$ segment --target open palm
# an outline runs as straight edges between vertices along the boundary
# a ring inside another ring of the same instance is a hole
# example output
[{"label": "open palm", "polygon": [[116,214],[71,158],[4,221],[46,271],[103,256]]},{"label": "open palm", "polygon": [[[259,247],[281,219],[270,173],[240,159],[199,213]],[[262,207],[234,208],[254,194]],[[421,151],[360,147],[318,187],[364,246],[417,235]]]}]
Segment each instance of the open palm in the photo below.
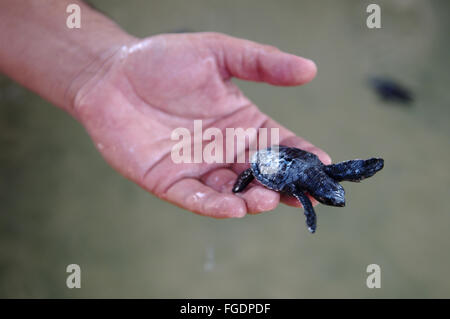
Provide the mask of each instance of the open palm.
[{"label": "open palm", "polygon": [[[299,85],[310,81],[316,73],[314,62],[282,52],[275,48],[215,33],[184,34],[159,35],[123,47],[112,56],[101,70],[78,93],[73,111],[89,133],[97,147],[109,164],[125,176],[153,194],[188,210],[204,215],[220,218],[241,217],[248,213],[256,213],[274,209],[280,201],[280,194],[254,184],[241,194],[232,194],[231,189],[238,173],[244,169],[244,164],[186,164],[177,164],[172,161],[171,150],[177,142],[170,139],[174,128],[183,127],[193,131],[194,120],[202,119],[204,130],[209,127],[217,127],[225,133],[226,128],[279,127],[281,144],[295,146],[317,154],[322,161],[328,164],[330,160],[327,154],[281,126],[260,111],[231,81],[232,77],[278,85]],[[294,204],[289,198],[281,198],[285,203]]]}]

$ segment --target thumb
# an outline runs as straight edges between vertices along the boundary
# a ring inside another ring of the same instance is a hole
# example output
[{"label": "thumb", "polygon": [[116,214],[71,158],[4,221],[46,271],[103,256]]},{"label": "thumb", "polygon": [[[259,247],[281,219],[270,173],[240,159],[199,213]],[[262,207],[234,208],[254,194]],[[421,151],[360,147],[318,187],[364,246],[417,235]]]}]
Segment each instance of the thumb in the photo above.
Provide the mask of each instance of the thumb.
[{"label": "thumb", "polygon": [[275,85],[286,86],[292,86],[304,84],[310,81],[315,77],[317,70],[315,63],[311,60],[283,52],[274,47],[260,44],[247,40],[231,37],[223,34],[209,33],[210,41],[210,46],[216,56],[220,68],[225,78],[233,76],[245,80],[264,82]]}]

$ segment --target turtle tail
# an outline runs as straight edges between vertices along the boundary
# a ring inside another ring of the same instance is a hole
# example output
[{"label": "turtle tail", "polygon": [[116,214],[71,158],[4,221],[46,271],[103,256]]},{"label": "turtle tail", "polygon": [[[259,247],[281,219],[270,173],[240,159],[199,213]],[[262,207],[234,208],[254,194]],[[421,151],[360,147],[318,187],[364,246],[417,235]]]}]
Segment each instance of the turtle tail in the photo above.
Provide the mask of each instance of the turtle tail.
[{"label": "turtle tail", "polygon": [[325,166],[325,173],[334,179],[339,182],[342,181],[347,181],[358,182],[364,179],[372,176],[384,167],[384,160],[381,158],[372,158],[365,160],[357,159],[329,165]]}]

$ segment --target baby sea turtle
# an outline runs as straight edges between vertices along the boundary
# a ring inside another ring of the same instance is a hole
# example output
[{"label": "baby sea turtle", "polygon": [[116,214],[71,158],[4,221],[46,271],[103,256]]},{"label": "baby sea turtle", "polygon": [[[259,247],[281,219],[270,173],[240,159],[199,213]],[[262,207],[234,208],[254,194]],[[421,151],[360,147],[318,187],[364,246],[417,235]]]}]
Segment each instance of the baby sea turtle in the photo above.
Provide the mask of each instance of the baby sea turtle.
[{"label": "baby sea turtle", "polygon": [[251,167],[240,174],[232,190],[235,193],[243,191],[248,184],[255,178],[267,188],[296,197],[303,206],[309,232],[314,233],[316,229],[316,216],[311,202],[306,192],[323,204],[341,207],[345,206],[345,189],[337,182],[346,181],[358,182],[364,179],[370,177],[383,168],[384,160],[380,158],[372,158],[365,160],[357,159],[329,165],[324,165],[316,155],[300,149],[279,145],[257,151],[251,158]]}]

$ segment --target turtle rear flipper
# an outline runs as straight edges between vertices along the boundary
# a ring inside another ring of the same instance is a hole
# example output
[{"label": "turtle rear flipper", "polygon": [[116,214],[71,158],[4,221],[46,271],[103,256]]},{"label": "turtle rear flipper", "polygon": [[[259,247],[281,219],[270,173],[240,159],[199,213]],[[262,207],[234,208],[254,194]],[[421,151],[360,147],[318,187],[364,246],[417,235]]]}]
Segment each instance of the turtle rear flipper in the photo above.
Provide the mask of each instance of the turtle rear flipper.
[{"label": "turtle rear flipper", "polygon": [[234,193],[237,193],[242,191],[252,182],[254,178],[251,168],[244,170],[238,177],[232,189],[233,194]]},{"label": "turtle rear flipper", "polygon": [[327,175],[328,175],[337,181],[347,181],[358,182],[364,179],[372,176],[384,167],[384,160],[380,158],[370,158],[372,159],[362,160],[360,159],[347,161],[335,164],[327,165],[324,169]]}]

